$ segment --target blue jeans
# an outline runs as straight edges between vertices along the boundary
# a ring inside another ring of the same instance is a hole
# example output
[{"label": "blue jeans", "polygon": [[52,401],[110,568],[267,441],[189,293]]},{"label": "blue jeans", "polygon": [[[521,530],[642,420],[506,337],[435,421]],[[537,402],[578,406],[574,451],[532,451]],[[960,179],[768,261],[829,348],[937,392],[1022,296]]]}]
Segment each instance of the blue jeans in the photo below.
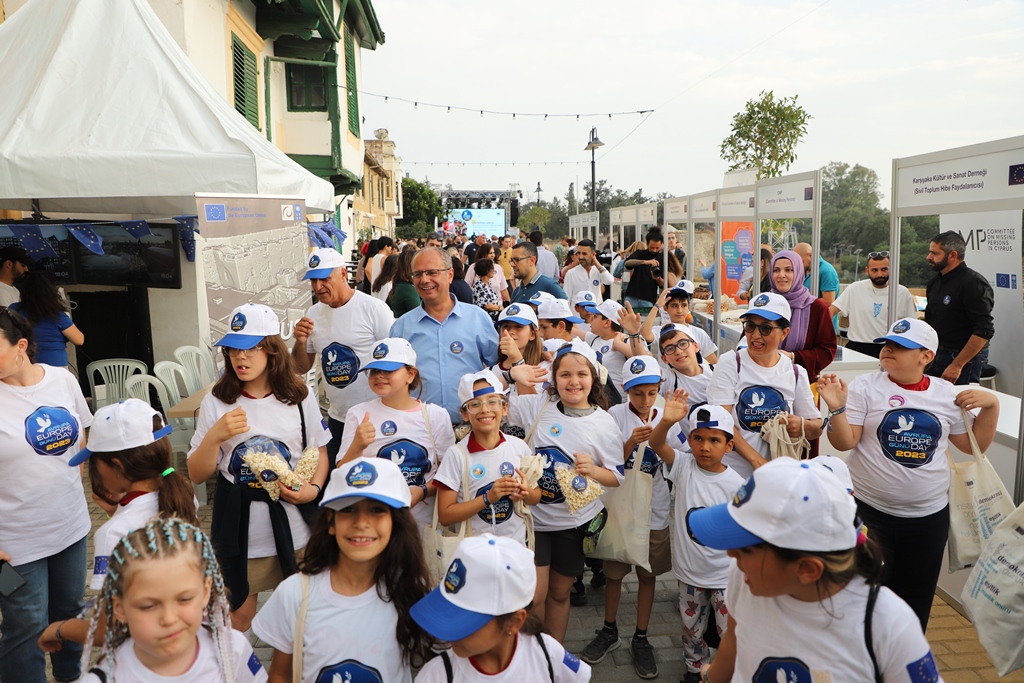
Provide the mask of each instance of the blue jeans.
[{"label": "blue jeans", "polygon": [[[37,638],[50,623],[75,617],[82,610],[87,568],[87,536],[56,554],[15,567],[28,583],[9,597],[0,597],[0,609],[3,619],[0,623],[0,683],[46,683],[45,654],[37,645]],[[79,678],[82,645],[65,641],[60,651],[50,654],[55,681],[74,681]]]},{"label": "blue jeans", "polygon": [[[964,367],[955,384],[964,385],[971,383],[978,383],[983,369],[987,363],[989,356],[989,347],[986,346],[973,357]],[[939,349],[933,361],[928,367],[926,371],[928,375],[939,377],[958,355],[960,350],[951,350]]]}]

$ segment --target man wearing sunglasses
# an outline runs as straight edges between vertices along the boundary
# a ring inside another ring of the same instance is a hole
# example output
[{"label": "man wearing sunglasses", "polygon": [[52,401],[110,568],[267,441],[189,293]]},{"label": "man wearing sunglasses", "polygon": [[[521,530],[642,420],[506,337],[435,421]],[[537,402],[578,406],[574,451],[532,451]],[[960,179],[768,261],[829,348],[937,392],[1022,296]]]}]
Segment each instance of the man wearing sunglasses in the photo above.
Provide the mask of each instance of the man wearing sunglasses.
[{"label": "man wearing sunglasses", "polygon": [[994,335],[994,323],[992,315],[994,296],[992,287],[983,275],[967,267],[964,259],[966,244],[962,236],[954,231],[947,231],[932,238],[927,259],[931,269],[937,274],[927,283],[928,302],[924,320],[933,327],[938,335],[939,345],[933,361],[926,371],[929,375],[938,376],[956,384],[977,383],[988,360],[989,342]]},{"label": "man wearing sunglasses", "polygon": [[[865,269],[868,279],[856,281],[848,286],[829,308],[831,317],[839,313],[849,318],[848,339],[846,348],[878,358],[884,344],[875,344],[873,340],[885,337],[888,329],[888,309],[890,266],[889,251],[869,253]],[[917,313],[912,294],[906,287],[898,285],[897,309],[894,319],[915,318]]]}]

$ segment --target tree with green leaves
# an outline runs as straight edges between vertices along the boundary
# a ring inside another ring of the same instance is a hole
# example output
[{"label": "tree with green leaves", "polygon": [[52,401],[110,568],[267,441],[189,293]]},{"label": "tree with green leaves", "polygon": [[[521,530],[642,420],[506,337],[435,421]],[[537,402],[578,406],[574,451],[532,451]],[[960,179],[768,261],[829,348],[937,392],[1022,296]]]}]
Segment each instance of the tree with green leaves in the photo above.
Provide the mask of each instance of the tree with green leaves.
[{"label": "tree with green leaves", "polygon": [[888,241],[890,223],[889,212],[882,208],[878,176],[874,171],[858,164],[851,166],[841,162],[831,162],[822,171],[822,184],[821,244],[824,252],[840,243],[861,249],[866,253],[877,249]]},{"label": "tree with green leaves", "polygon": [[539,204],[534,204],[524,213],[520,215],[518,225],[519,228],[528,232],[536,229],[543,229],[548,223],[551,216],[551,212]]},{"label": "tree with green leaves", "polygon": [[[430,186],[427,180],[421,183],[411,178],[407,177],[402,179],[403,206],[403,217],[396,222],[396,235],[405,238],[426,236],[433,228],[435,218],[443,222],[444,214],[439,197]],[[401,232],[403,228],[411,228],[419,225],[414,232],[418,233],[423,232],[423,226],[427,226],[427,233],[405,235]]]},{"label": "tree with green leaves", "polygon": [[758,99],[749,100],[742,111],[733,116],[732,132],[721,144],[720,151],[722,159],[729,163],[729,171],[754,168],[758,179],[779,176],[789,168],[796,159],[795,148],[807,131],[807,123],[812,117],[797,102],[798,96],[777,98],[772,91],[762,91]]}]

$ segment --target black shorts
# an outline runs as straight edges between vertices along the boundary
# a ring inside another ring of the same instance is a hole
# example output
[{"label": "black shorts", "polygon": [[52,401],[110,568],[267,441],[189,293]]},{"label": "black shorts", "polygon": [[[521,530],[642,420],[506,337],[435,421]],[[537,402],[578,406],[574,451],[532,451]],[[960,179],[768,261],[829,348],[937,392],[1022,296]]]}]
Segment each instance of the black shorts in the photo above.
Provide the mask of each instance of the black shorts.
[{"label": "black shorts", "polygon": [[535,565],[539,567],[549,566],[553,570],[566,577],[578,576],[583,573],[585,556],[583,549],[584,532],[577,528],[548,532],[536,531],[535,536]]}]

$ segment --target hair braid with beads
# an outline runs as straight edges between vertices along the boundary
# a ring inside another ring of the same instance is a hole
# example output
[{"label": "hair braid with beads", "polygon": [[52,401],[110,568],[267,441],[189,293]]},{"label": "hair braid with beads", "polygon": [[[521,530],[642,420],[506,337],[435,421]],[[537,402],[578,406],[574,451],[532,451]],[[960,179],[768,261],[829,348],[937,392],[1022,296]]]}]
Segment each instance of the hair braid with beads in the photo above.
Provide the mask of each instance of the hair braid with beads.
[{"label": "hair braid with beads", "polygon": [[211,582],[210,598],[203,611],[216,648],[223,682],[235,683],[229,606],[226,589],[209,538],[198,527],[176,518],[154,518],[144,527],[133,531],[122,538],[111,553],[106,578],[103,585],[98,604],[91,621],[82,656],[82,666],[85,670],[89,664],[94,636],[100,614],[104,614],[106,630],[100,667],[105,665],[110,683],[114,683],[114,657],[116,649],[130,637],[127,624],[115,619],[113,607],[113,598],[123,599],[130,582],[133,564],[149,560],[171,558],[188,552],[194,558],[196,565]]}]

